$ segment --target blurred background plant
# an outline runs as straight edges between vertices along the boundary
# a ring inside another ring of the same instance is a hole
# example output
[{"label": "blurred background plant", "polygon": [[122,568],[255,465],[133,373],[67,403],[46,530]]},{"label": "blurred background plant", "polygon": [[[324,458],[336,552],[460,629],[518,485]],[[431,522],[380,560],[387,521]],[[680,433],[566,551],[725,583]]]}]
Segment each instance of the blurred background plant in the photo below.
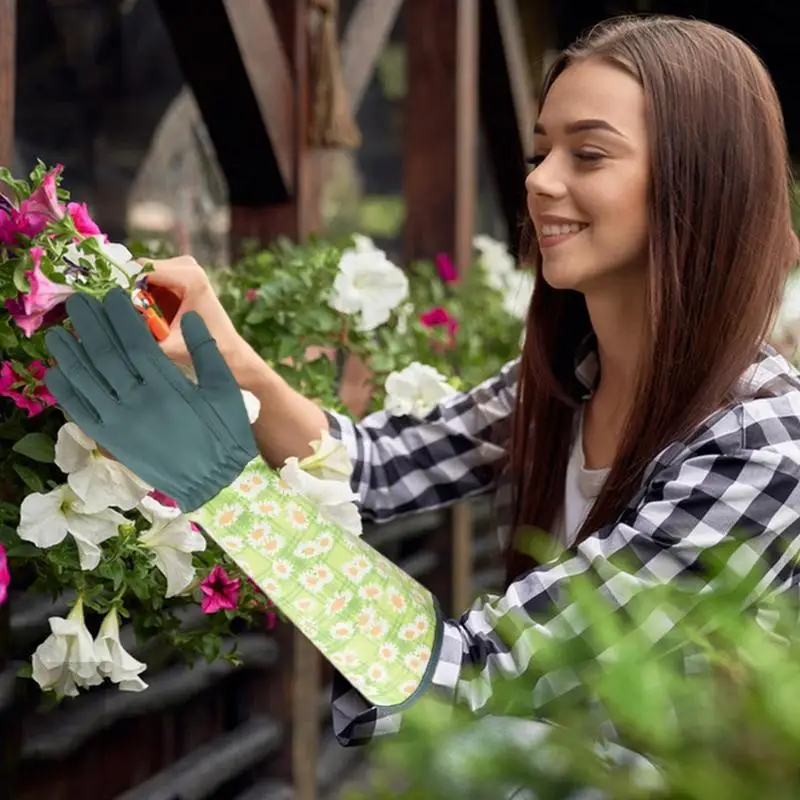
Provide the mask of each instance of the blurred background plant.
[{"label": "blurred background plant", "polygon": [[[570,639],[531,637],[532,658],[529,674],[504,686],[484,709],[490,716],[478,721],[464,713],[452,713],[433,700],[421,702],[406,714],[402,734],[378,742],[373,783],[364,794],[350,793],[349,799],[437,800],[450,797],[579,800],[660,798],[672,800],[750,800],[757,797],[786,800],[800,794],[800,640],[796,605],[773,598],[757,612],[741,613],[758,575],[736,583],[720,574],[710,591],[701,595],[676,585],[652,587],[639,597],[630,615],[623,616],[584,578],[572,580],[560,602],[574,603],[573,616],[588,622],[580,637]],[[573,690],[556,701],[538,705],[537,716],[548,723],[529,720],[543,693],[540,679],[545,673],[576,677]],[[656,617],[665,621],[664,611],[677,623],[655,647],[647,633]]]}]

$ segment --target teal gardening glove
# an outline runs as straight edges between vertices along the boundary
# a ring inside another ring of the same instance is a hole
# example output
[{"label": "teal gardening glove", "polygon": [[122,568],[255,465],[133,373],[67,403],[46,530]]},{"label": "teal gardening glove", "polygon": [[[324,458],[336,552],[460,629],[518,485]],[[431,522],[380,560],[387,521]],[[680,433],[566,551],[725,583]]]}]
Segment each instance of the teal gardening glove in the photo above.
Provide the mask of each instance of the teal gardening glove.
[{"label": "teal gardening glove", "polygon": [[67,299],[66,310],[80,340],[58,326],[46,334],[46,345],[59,364],[47,371],[45,383],[62,408],[84,432],[143,480],[176,500],[185,513],[199,508],[230,484],[258,454],[240,390],[201,317],[192,311],[181,318],[181,327],[198,379],[197,386],[187,379],[161,350],[127,296],[119,289],[112,289],[102,302],[81,293]]}]

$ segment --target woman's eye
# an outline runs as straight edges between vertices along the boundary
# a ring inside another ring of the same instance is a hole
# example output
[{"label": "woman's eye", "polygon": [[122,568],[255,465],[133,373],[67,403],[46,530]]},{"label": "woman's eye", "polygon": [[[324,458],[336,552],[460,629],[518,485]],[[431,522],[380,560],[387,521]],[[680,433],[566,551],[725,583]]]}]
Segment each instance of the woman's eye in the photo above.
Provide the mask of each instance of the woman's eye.
[{"label": "woman's eye", "polygon": [[526,159],[526,163],[533,169],[539,166],[545,159],[547,155],[534,155]]},{"label": "woman's eye", "polygon": [[589,163],[594,163],[598,162],[604,158],[604,154],[594,151],[580,150],[573,155],[581,161]]}]

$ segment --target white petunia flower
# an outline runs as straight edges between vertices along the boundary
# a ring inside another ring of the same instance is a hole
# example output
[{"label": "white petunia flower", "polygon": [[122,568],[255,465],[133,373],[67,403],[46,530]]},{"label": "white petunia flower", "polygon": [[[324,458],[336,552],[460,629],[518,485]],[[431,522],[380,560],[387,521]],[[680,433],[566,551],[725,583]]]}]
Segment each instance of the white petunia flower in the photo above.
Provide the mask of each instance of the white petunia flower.
[{"label": "white petunia flower", "polygon": [[485,235],[476,235],[473,240],[473,246],[480,253],[479,262],[484,272],[487,284],[492,288],[498,291],[503,291],[507,288],[509,277],[515,270],[515,261],[504,243]]},{"label": "white petunia flower", "polygon": [[384,409],[394,416],[410,415],[421,418],[426,416],[444,397],[455,393],[455,389],[447,383],[446,378],[431,366],[415,362],[398,372],[392,372],[385,381],[386,395]]},{"label": "white petunia flower", "polygon": [[362,532],[361,516],[354,501],[358,498],[347,483],[340,480],[327,480],[316,477],[303,470],[297,458],[291,456],[280,471],[280,476],[288,485],[307,498],[315,507],[322,518],[337,525],[356,536],[360,536]]},{"label": "white petunia flower", "polygon": [[[102,256],[111,263],[112,278],[124,289],[132,288],[134,279],[141,271],[142,265],[135,261],[131,252],[122,244],[105,242],[102,236],[87,237],[94,240]],[[65,259],[77,265],[82,258],[94,268],[96,258],[95,254],[90,251],[84,251],[78,244],[74,243],[68,246],[64,254]]]},{"label": "white petunia flower", "polygon": [[332,308],[343,313],[358,315],[357,328],[363,332],[371,331],[388,321],[391,312],[407,298],[409,290],[408,279],[404,272],[387,258],[384,252],[379,250],[347,250],[342,254],[339,267],[328,302]]},{"label": "white petunia flower", "polygon": [[352,464],[344,443],[330,435],[328,431],[322,429],[320,440],[315,440],[310,443],[314,454],[299,461],[299,467],[312,476],[325,480],[336,480],[344,482],[349,482],[352,472]]},{"label": "white petunia flower", "polygon": [[127,522],[124,516],[112,509],[106,508],[98,512],[87,513],[84,504],[69,486],[65,484],[47,493],[32,493],[24,498],[20,510],[20,523],[17,532],[21,539],[28,541],[43,549],[48,549],[62,542],[68,533],[72,535],[78,548],[81,570],[94,570],[99,563],[102,551],[100,545],[105,541],[117,535],[119,526]]},{"label": "white petunia flower", "polygon": [[152,488],[121,464],[103,455],[94,441],[81,430],[75,423],[67,422],[59,430],[55,447],[55,463],[67,476],[68,484],[82,502],[87,513],[95,513],[114,506],[124,510],[134,509]]},{"label": "white petunia flower", "polygon": [[507,287],[504,294],[503,307],[506,312],[518,319],[525,319],[534,289],[534,274],[529,270],[516,270],[507,277]]},{"label": "white petunia flower", "polygon": [[112,608],[104,618],[94,644],[99,673],[119,686],[120,691],[140,692],[149,686],[138,676],[147,669],[147,665],[137,660],[125,650],[120,640],[119,618],[116,609]]},{"label": "white petunia flower", "polygon": [[162,506],[150,497],[145,497],[139,507],[142,513],[151,523],[150,529],[140,535],[139,544],[153,552],[156,566],[167,579],[166,597],[172,597],[180,594],[190,585],[195,576],[195,571],[192,561],[192,553],[205,550],[206,544],[203,535],[194,530],[189,519],[176,508],[169,508]]},{"label": "white petunia flower", "polygon": [[58,697],[76,697],[79,693],[78,689],[99,685],[104,680],[99,672],[93,639],[85,624],[82,599],[78,599],[66,619],[59,617],[49,617],[51,633],[45,641],[37,648],[32,657],[32,677],[39,685],[43,691],[54,691]]}]

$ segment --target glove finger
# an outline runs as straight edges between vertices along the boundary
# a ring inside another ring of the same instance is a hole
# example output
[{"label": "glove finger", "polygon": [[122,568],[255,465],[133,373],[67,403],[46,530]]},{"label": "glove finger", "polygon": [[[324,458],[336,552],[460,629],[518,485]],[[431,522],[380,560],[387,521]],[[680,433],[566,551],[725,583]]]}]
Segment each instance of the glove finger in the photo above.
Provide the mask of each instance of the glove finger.
[{"label": "glove finger", "polygon": [[112,388],[87,357],[81,344],[70,334],[61,327],[53,327],[45,334],[45,344],[50,353],[56,360],[61,372],[72,386],[88,403],[95,411],[99,419],[103,419],[111,406],[116,406],[118,401]]},{"label": "glove finger", "polygon": [[126,352],[105,312],[102,304],[94,298],[80,293],[69,298],[67,311],[78,335],[84,352],[95,368],[118,396],[125,397],[138,384],[142,382],[142,377]]},{"label": "glove finger", "polygon": [[52,367],[46,371],[44,381],[47,388],[55,398],[59,406],[69,418],[73,421],[90,437],[93,433],[102,422],[97,412],[91,405],[72,385],[59,367]]},{"label": "glove finger", "polygon": [[209,331],[200,315],[195,312],[189,312],[181,318],[181,329],[197,375],[199,387],[207,389],[218,389],[239,390],[236,382],[230,370],[219,351],[215,340]]},{"label": "glove finger", "polygon": [[115,288],[106,293],[103,304],[106,316],[110,321],[117,335],[122,350],[141,374],[147,378],[150,365],[169,361],[166,355],[162,352],[155,339],[136,310],[130,298],[121,289]]}]

